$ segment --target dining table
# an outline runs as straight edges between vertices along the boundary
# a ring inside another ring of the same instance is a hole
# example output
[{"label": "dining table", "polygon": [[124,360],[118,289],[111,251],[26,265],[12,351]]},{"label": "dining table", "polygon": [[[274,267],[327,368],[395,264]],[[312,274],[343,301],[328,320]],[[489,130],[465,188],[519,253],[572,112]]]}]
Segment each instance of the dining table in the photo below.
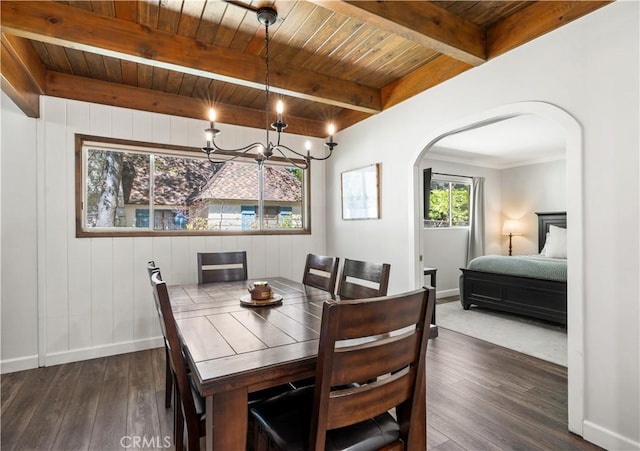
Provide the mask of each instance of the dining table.
[{"label": "dining table", "polygon": [[[249,286],[254,280],[201,284],[169,285],[168,289],[174,315],[183,344],[185,355],[199,392],[205,400],[206,434],[206,450],[246,450],[248,425],[248,401],[250,393],[315,376],[323,302],[337,296],[283,277],[263,278],[272,289],[273,299],[270,305],[252,305],[247,302]],[[411,449],[426,449],[426,409],[424,380],[422,380],[419,415],[414,419],[419,425],[410,437]]]}]

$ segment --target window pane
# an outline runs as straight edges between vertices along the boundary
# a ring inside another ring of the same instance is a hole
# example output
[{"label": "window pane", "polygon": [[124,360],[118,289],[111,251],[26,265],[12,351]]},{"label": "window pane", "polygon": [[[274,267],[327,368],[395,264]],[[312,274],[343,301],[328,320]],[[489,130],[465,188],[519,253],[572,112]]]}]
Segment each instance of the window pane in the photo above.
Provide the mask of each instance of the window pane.
[{"label": "window pane", "polygon": [[469,226],[469,208],[470,186],[469,184],[452,184],[451,208],[452,226]]},{"label": "window pane", "polygon": [[[148,173],[150,157],[146,155],[119,151],[110,151],[95,149],[87,149],[87,168],[86,187],[87,193],[84,223],[86,228],[99,227],[148,227],[149,181]],[[138,215],[136,206],[145,205],[147,210],[147,217],[145,225],[137,225]],[[137,177],[141,173],[146,175]]]},{"label": "window pane", "polygon": [[213,165],[206,159],[156,155],[154,161],[154,222],[153,226],[154,230],[208,230],[209,228],[202,216],[203,204],[197,197],[221,165]]},{"label": "window pane", "polygon": [[449,182],[435,181],[431,182],[430,200],[429,219],[425,225],[428,227],[449,227],[449,216],[450,212],[449,197]]},{"label": "window pane", "polygon": [[293,167],[275,166],[270,166],[264,165],[264,220],[263,227],[266,229],[303,229],[302,219],[303,201],[303,183],[304,171],[298,168]]}]

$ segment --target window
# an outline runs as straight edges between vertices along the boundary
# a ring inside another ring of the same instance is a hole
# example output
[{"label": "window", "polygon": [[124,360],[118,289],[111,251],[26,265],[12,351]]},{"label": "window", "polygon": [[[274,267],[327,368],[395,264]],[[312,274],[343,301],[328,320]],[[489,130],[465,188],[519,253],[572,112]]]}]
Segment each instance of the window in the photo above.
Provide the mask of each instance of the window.
[{"label": "window", "polygon": [[425,171],[425,213],[424,226],[429,228],[469,227],[469,222],[470,202],[471,182],[464,177],[458,176],[437,174]]},{"label": "window", "polygon": [[307,222],[309,170],[304,171],[281,159],[273,158],[266,162],[261,170],[251,155],[212,165],[198,149],[174,146],[157,145],[87,136],[77,134],[76,145],[77,200],[76,204],[77,236],[192,235],[310,233]]}]

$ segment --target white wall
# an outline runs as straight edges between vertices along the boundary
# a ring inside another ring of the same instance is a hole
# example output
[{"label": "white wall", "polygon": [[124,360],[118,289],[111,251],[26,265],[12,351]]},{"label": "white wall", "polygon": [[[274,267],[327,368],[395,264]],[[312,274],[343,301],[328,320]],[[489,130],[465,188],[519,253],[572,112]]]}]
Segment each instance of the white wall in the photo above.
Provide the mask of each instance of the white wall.
[{"label": "white wall", "polygon": [[[466,267],[467,261],[468,229],[464,228],[441,229],[423,228],[422,232],[422,250],[425,266],[437,268],[437,287],[438,297],[454,296],[458,294],[460,267]],[[499,233],[501,204],[500,189],[500,170],[430,159],[427,152],[427,157],[420,162],[420,169],[431,167],[436,172],[466,176],[476,176],[485,178],[484,187],[485,216],[485,253],[499,253],[500,247]],[[425,275],[425,283],[429,283],[429,277]]]},{"label": "white wall", "polygon": [[[538,228],[536,212],[567,211],[566,160],[558,160],[549,162],[506,169],[501,171],[501,197],[502,211],[501,224],[507,219],[517,219],[523,228],[523,235],[512,237],[513,255],[534,254],[538,252]],[[508,237],[502,237],[501,244],[502,254],[506,255],[508,251]]]},{"label": "white wall", "polygon": [[[338,134],[340,146],[327,166],[327,252],[392,262],[390,293],[420,286],[423,280],[416,280],[414,221],[414,163],[435,133],[444,133],[448,126],[497,107],[536,99],[558,106],[577,119],[583,128],[582,167],[568,170],[581,172],[583,181],[580,223],[584,239],[584,286],[577,289],[584,294],[581,322],[584,326],[584,335],[572,338],[585,346],[576,350],[585,368],[568,368],[571,380],[575,371],[581,375],[584,369],[583,389],[579,396],[585,400],[576,404],[583,415],[579,428],[586,438],[608,449],[640,449],[640,425],[639,246],[638,235],[631,232],[639,229],[639,103],[640,5],[635,2],[620,1],[608,5],[593,13],[433,88]],[[340,172],[375,162],[382,162],[382,218],[377,221],[341,221],[340,216]]]},{"label": "white wall", "polygon": [[37,261],[37,220],[36,197],[36,120],[27,118],[4,93],[0,99],[2,109],[1,170],[1,207],[2,211],[1,242],[1,319],[1,359],[17,369],[31,368],[37,365],[38,342],[37,337],[37,292],[38,284]]},{"label": "white wall", "polygon": [[[325,216],[324,163],[314,164],[311,169],[312,235],[199,237],[117,238],[75,238],[74,134],[79,133],[134,140],[200,147],[206,122],[49,97],[41,99],[41,119],[27,119],[4,94],[2,100],[2,281],[2,372],[35,366],[34,357],[40,349],[40,365],[49,365],[161,345],[157,316],[152,305],[145,262],[152,259],[162,268],[164,278],[170,283],[196,283],[196,253],[202,251],[247,250],[249,278],[280,276],[301,280],[306,252],[325,253]],[[231,146],[263,138],[263,131],[223,125],[224,146]],[[290,135],[285,140],[294,147],[303,148],[305,137]],[[322,142],[314,139],[314,147],[320,150]]]}]

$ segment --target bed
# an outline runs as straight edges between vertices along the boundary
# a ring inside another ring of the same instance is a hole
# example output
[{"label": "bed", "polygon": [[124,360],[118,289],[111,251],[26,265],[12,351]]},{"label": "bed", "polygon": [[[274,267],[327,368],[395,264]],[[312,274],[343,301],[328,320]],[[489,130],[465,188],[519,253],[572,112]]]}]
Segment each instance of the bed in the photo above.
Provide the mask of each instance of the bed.
[{"label": "bed", "polygon": [[[471,305],[494,309],[559,323],[566,325],[567,317],[567,301],[566,258],[548,258],[538,255],[531,258],[520,258],[501,256],[485,256],[472,260],[466,268],[461,268],[460,285],[460,301],[464,309],[468,310]],[[544,254],[546,250],[544,246],[552,231],[557,231],[560,227],[566,238],[566,212],[538,212],[538,252]]]}]

